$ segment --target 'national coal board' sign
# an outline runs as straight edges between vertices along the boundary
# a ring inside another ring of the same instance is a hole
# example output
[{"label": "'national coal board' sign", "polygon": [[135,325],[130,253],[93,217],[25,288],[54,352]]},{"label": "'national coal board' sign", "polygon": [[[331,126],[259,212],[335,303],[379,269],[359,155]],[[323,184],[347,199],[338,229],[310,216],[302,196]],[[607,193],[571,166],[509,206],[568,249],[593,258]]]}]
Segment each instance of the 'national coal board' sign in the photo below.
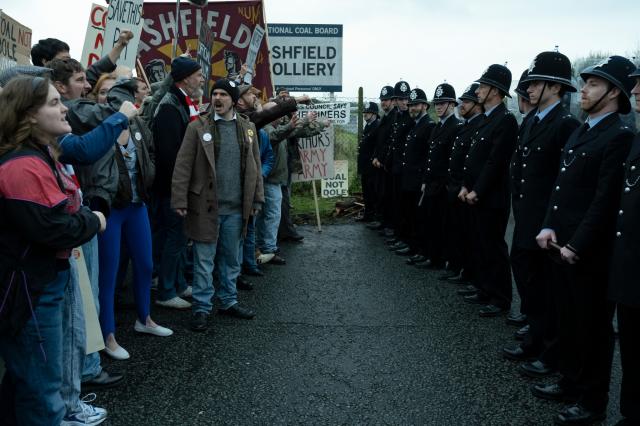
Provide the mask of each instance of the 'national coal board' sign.
[{"label": "'national coal board' sign", "polygon": [[273,80],[276,87],[284,87],[292,91],[323,92],[342,92],[342,25],[294,24],[268,24],[268,31]]}]

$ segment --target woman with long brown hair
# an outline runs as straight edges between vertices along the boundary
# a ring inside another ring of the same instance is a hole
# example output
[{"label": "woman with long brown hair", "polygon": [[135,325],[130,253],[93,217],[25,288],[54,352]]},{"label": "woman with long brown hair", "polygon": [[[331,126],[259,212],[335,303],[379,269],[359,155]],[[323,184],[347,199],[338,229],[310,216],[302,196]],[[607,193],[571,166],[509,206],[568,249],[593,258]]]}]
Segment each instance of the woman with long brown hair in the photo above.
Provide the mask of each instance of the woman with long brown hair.
[{"label": "woman with long brown hair", "polygon": [[60,394],[63,367],[62,352],[63,323],[62,318],[64,291],[70,283],[69,258],[71,249],[89,240],[107,225],[103,214],[81,206],[78,188],[57,159],[55,138],[72,131],[64,116],[68,110],[62,103],[59,94],[46,78],[19,77],[9,81],[0,95],[0,355],[4,359],[6,370],[1,392],[0,411],[9,418],[15,417],[19,424],[39,425],[59,424],[65,415],[65,408]]}]

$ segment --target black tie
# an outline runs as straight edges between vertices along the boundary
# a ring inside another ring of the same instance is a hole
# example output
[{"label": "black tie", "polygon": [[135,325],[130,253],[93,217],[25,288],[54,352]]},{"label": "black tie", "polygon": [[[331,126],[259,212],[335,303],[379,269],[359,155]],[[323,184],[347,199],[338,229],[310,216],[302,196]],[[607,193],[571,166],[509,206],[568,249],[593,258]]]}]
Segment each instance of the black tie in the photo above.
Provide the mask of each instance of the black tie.
[{"label": "black tie", "polygon": [[585,122],[581,127],[579,134],[579,136],[581,136],[585,134],[590,128],[590,126],[588,122]]}]

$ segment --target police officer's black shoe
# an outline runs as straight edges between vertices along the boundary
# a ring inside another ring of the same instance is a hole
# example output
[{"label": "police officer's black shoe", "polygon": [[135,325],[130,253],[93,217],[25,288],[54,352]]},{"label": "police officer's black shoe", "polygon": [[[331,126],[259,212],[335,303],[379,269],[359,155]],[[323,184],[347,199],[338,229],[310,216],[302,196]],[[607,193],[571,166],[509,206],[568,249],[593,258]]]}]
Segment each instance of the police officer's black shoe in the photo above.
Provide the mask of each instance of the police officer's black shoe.
[{"label": "police officer's black shoe", "polygon": [[415,254],[408,259],[406,260],[406,264],[411,265],[413,265],[417,263],[426,261],[427,259],[426,257],[420,254]]},{"label": "police officer's black shoe", "polygon": [[520,341],[524,340],[529,332],[530,326],[527,324],[514,333],[514,339]]},{"label": "police officer's black shoe", "polygon": [[463,296],[469,296],[477,294],[477,289],[472,285],[467,285],[467,286],[461,289],[457,290],[456,294]]},{"label": "police officer's black shoe", "polygon": [[527,324],[526,319],[527,321],[527,318],[525,314],[520,313],[516,312],[512,312],[507,316],[506,321],[507,324],[521,327]]},{"label": "police officer's black shoe", "polygon": [[469,295],[464,297],[464,301],[468,303],[475,304],[479,304],[484,305],[488,302],[487,298],[481,296],[476,292],[475,294]]},{"label": "police officer's black shoe", "polygon": [[458,277],[462,276],[461,275],[459,271],[455,271],[452,270],[448,271],[439,276],[438,279],[440,281],[448,281],[453,278]]},{"label": "police officer's black shoe", "polygon": [[412,254],[413,252],[409,246],[406,247],[401,249],[399,249],[394,252],[398,255],[404,256],[408,256]]},{"label": "police officer's black shoe", "polygon": [[559,383],[547,384],[549,385],[541,384],[532,385],[531,391],[533,395],[539,398],[553,401],[576,402],[579,396],[577,392],[571,389],[567,389]]},{"label": "police officer's black shoe", "polygon": [[606,411],[593,411],[586,408],[579,404],[576,404],[564,407],[554,419],[554,423],[558,425],[591,425],[606,419]]},{"label": "police officer's black shoe", "polygon": [[488,318],[489,317],[494,317],[502,315],[506,313],[506,309],[500,307],[492,304],[488,304],[479,310],[479,316]]},{"label": "police officer's black shoe", "polygon": [[519,366],[519,372],[524,375],[531,378],[541,378],[549,376],[555,372],[550,366],[539,360],[533,360],[535,361],[525,362]]},{"label": "police officer's black shoe", "polygon": [[502,349],[502,353],[503,357],[511,360],[518,361],[525,361],[531,358],[532,354],[524,349],[519,345],[515,347],[506,347]]}]

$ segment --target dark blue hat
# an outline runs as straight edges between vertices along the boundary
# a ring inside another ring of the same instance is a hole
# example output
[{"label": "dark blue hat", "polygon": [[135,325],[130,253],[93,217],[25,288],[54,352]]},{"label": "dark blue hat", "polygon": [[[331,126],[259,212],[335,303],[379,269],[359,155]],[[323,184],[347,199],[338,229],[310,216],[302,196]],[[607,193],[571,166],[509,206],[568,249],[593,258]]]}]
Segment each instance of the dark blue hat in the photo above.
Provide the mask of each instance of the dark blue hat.
[{"label": "dark blue hat", "polygon": [[463,93],[459,98],[461,100],[467,100],[478,103],[478,98],[475,92],[478,88],[479,87],[479,83],[474,83],[467,87]]},{"label": "dark blue hat", "polygon": [[210,96],[213,99],[213,90],[220,89],[226,91],[230,96],[234,104],[239,100],[240,94],[238,86],[234,81],[223,78],[216,81],[211,89]]},{"label": "dark blue hat", "polygon": [[175,83],[183,80],[192,74],[201,69],[200,64],[196,61],[192,59],[181,56],[179,56],[172,61],[171,66],[171,75]]},{"label": "dark blue hat", "polygon": [[365,106],[363,113],[372,113],[377,114],[379,113],[379,109],[377,103],[373,102],[368,102]]},{"label": "dark blue hat", "polygon": [[506,66],[498,64],[491,64],[484,72],[481,77],[477,82],[492,86],[502,91],[506,96],[511,97],[509,93],[512,77],[510,70]]},{"label": "dark blue hat", "polygon": [[408,83],[404,81],[400,81],[395,84],[393,98],[408,99],[411,91],[411,89]]},{"label": "dark blue hat", "polygon": [[585,81],[591,76],[595,76],[606,80],[622,91],[619,97],[619,108],[618,112],[622,114],[626,114],[630,112],[631,108],[630,100],[631,92],[635,84],[634,79],[629,75],[636,70],[635,65],[628,59],[621,56],[614,55],[607,58],[595,65],[586,68],[580,74],[581,78]]},{"label": "dark blue hat", "polygon": [[417,104],[422,103],[429,105],[426,94],[424,91],[418,88],[414,88],[410,93],[409,98],[408,105],[413,105]]},{"label": "dark blue hat", "polygon": [[456,99],[455,89],[450,84],[446,83],[441,83],[443,84],[438,85],[436,89],[434,94],[433,103],[453,102],[457,105],[458,103]]},{"label": "dark blue hat", "polygon": [[394,88],[391,86],[384,86],[381,90],[379,98],[381,100],[389,100],[393,98],[394,96]]},{"label": "dark blue hat", "polygon": [[563,85],[569,93],[578,91],[573,85],[571,81],[572,73],[570,59],[561,53],[552,51],[539,53],[534,59],[528,71],[528,76],[524,80],[525,82],[538,81],[546,81]]},{"label": "dark blue hat", "polygon": [[529,82],[527,78],[529,74],[529,70],[527,68],[522,74],[517,86],[515,90],[514,90],[516,94],[525,99],[528,101],[530,101],[529,95],[527,91],[528,85],[529,87]]}]

